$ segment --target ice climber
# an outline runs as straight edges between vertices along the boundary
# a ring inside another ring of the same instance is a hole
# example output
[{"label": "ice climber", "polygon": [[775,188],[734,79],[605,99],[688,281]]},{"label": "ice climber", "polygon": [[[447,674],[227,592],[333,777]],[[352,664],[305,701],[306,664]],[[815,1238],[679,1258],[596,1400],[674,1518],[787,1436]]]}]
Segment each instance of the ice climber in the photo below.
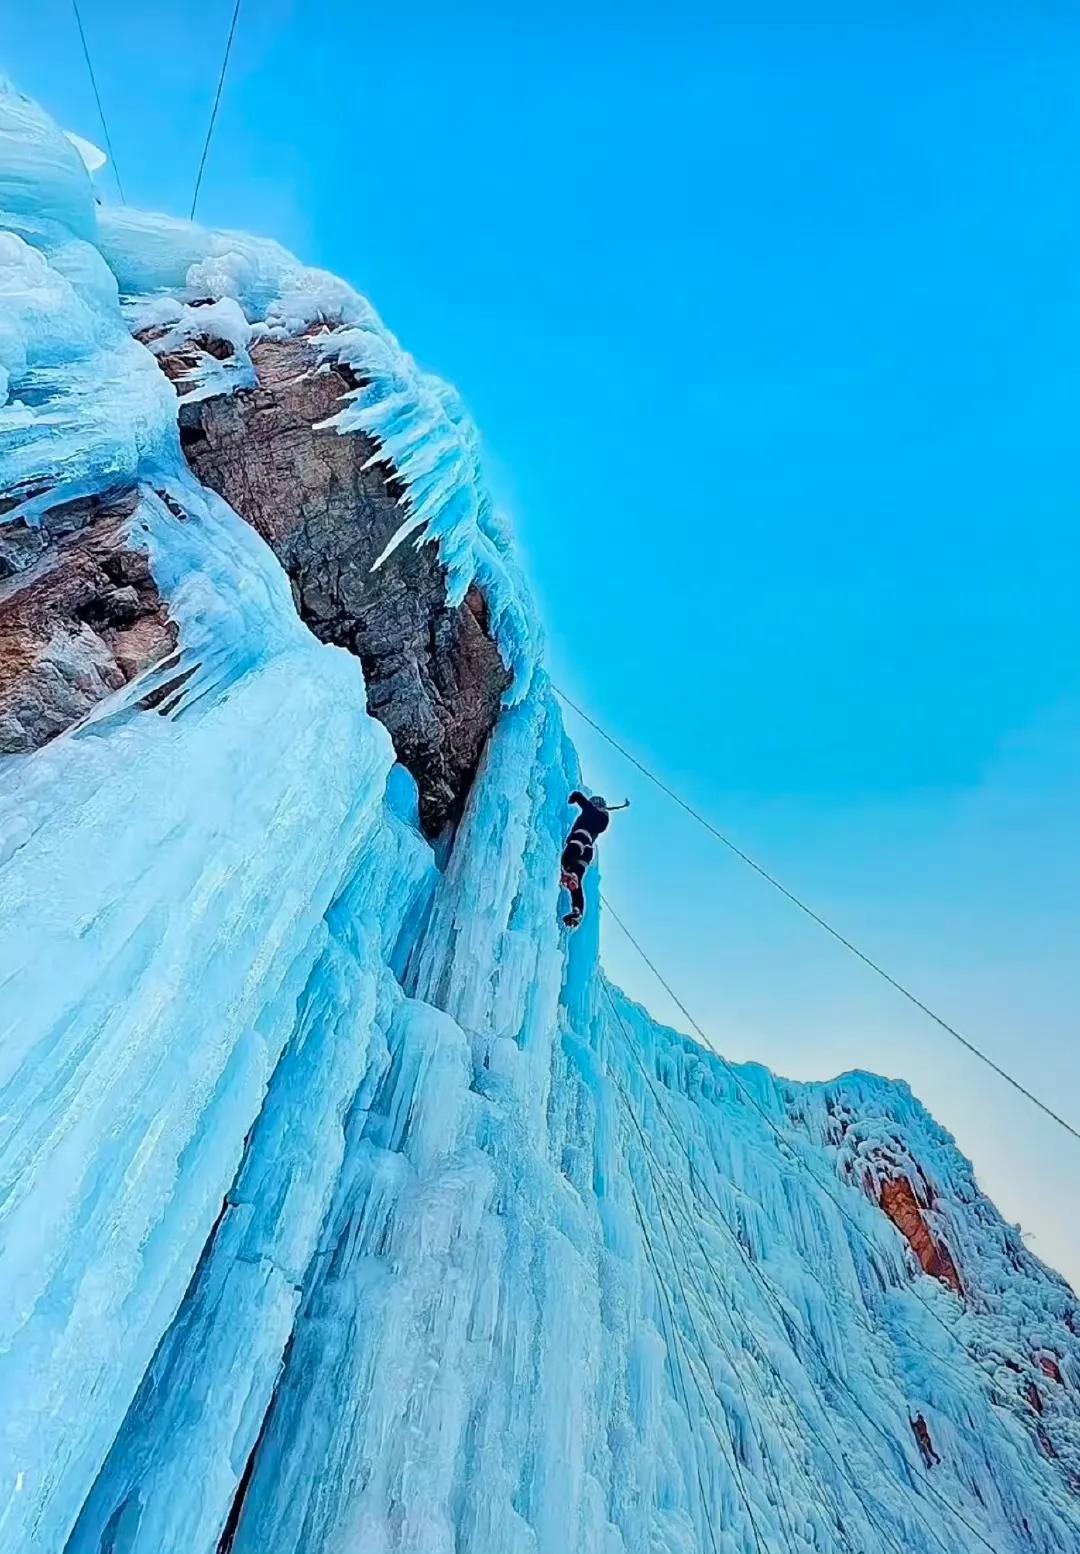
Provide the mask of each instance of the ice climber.
[{"label": "ice climber", "polygon": [[608,828],[610,814],[615,810],[629,807],[629,801],[610,807],[602,796],[589,798],[576,790],[569,795],[568,802],[579,806],[581,813],[572,828],[565,844],[561,859],[561,886],[570,893],[571,910],[562,920],[570,930],[576,928],[582,920],[585,908],[583,881],[585,872],[594,859],[596,840]]}]

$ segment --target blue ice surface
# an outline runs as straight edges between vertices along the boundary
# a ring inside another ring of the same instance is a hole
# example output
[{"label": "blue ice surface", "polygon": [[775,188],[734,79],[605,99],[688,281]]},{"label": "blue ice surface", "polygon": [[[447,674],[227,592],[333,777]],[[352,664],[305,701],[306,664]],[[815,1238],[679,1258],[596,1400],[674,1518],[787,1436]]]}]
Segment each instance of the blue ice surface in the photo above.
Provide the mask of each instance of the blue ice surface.
[{"label": "blue ice surface", "polygon": [[[724,1059],[661,1025],[604,979],[595,869],[583,928],[568,938],[558,924],[558,857],[580,771],[542,667],[534,611],[484,484],[477,436],[454,393],[417,369],[359,296],[266,241],[97,206],[78,154],[38,107],[8,88],[0,92],[0,485],[29,522],[67,496],[135,484],[141,497],[131,526],[179,623],[184,692],[164,717],[137,710],[153,674],[41,751],[0,766],[0,1554],[628,1554],[1057,1554],[1080,1549],[1080,1313],[1070,1290],[1032,1256],[979,1191],[970,1166],[904,1087],[866,1074],[805,1086]],[[306,333],[362,379],[332,424],[379,439],[409,491],[399,542],[437,538],[458,597],[475,581],[487,592],[514,684],[448,856],[437,859],[418,828],[415,788],[366,706],[359,662],[306,632],[278,562],[254,532],[192,478],[178,447],[175,392],[129,331],[147,320],[181,334],[208,304],[242,351],[261,333]],[[966,1281],[963,1299],[921,1274],[905,1241],[876,1206],[877,1187],[896,1171],[916,1182]],[[922,1415],[941,1462],[926,1467],[911,1424]]]}]

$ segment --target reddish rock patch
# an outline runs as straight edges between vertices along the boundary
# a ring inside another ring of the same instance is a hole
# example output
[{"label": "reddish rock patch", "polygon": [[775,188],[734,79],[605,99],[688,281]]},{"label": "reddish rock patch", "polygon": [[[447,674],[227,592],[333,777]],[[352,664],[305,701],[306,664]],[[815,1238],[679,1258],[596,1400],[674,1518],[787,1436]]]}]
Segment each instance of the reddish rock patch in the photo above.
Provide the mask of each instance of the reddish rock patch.
[{"label": "reddish rock patch", "polygon": [[5,647],[0,659],[0,754],[26,753],[40,747],[78,721],[97,704],[175,648],[178,633],[153,580],[146,554],[130,543],[129,524],[137,502],[134,494],[70,503],[49,513],[40,527],[14,525],[3,560],[6,579],[0,585],[0,637]]},{"label": "reddish rock patch", "polygon": [[1055,1461],[1059,1459],[1059,1454],[1044,1427],[1040,1424],[1036,1429],[1036,1436],[1040,1450],[1050,1460]]},{"label": "reddish rock patch", "polygon": [[963,1289],[957,1268],[947,1245],[935,1235],[909,1181],[904,1177],[896,1177],[881,1183],[878,1204],[909,1243],[925,1272],[939,1279],[961,1296]]}]

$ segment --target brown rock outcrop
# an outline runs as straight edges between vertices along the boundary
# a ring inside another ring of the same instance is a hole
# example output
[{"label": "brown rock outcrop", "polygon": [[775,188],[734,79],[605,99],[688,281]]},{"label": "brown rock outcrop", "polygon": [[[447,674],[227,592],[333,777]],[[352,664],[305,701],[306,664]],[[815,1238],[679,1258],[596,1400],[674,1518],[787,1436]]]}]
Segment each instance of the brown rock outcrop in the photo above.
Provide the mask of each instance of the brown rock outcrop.
[{"label": "brown rock outcrop", "polygon": [[135,338],[145,345],[157,356],[159,365],[173,383],[179,383],[200,368],[209,356],[218,361],[228,361],[233,355],[233,344],[208,331],[190,335],[173,349],[164,351],[163,345],[169,338],[171,331],[165,326],[135,331]]},{"label": "brown rock outcrop", "polygon": [[908,1241],[925,1272],[941,1280],[958,1294],[964,1293],[960,1277],[949,1248],[933,1231],[907,1177],[895,1177],[882,1182],[879,1191],[879,1205]]},{"label": "brown rock outcrop", "polygon": [[40,527],[31,528],[17,521],[3,526],[4,546],[0,558],[0,724],[0,755],[33,751],[72,725],[103,699],[174,649],[178,635],[153,579],[146,554],[130,542],[129,524],[137,502],[134,492],[122,496],[69,503],[50,512]]},{"label": "brown rock outcrop", "polygon": [[1047,1355],[1039,1356],[1038,1363],[1044,1374],[1060,1385],[1065,1385],[1062,1374],[1056,1359]]},{"label": "brown rock outcrop", "polygon": [[251,349],[260,387],[181,406],[181,437],[190,465],[200,480],[225,498],[270,544],[290,576],[299,613],[317,637],[355,652],[363,664],[370,711],[387,726],[398,756],[418,781],[423,828],[433,837],[459,815],[510,678],[488,631],[486,600],[476,587],[457,608],[446,605],[446,577],[433,544],[403,544],[374,575],[371,567],[404,518],[404,490],[370,438],[314,428],[341,408],[341,397],[358,383],[345,367],[319,368],[309,341],[259,342]]}]

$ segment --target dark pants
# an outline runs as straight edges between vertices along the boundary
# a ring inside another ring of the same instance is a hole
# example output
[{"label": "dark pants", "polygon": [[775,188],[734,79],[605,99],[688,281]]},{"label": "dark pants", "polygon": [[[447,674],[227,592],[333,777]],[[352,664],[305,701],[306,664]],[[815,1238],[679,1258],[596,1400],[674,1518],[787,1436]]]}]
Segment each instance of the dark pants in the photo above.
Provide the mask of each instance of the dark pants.
[{"label": "dark pants", "polygon": [[595,849],[593,841],[586,833],[575,831],[570,836],[565,846],[561,859],[561,867],[563,874],[576,880],[576,886],[569,888],[572,910],[579,918],[584,915],[585,901],[582,883],[585,872],[593,860]]}]

